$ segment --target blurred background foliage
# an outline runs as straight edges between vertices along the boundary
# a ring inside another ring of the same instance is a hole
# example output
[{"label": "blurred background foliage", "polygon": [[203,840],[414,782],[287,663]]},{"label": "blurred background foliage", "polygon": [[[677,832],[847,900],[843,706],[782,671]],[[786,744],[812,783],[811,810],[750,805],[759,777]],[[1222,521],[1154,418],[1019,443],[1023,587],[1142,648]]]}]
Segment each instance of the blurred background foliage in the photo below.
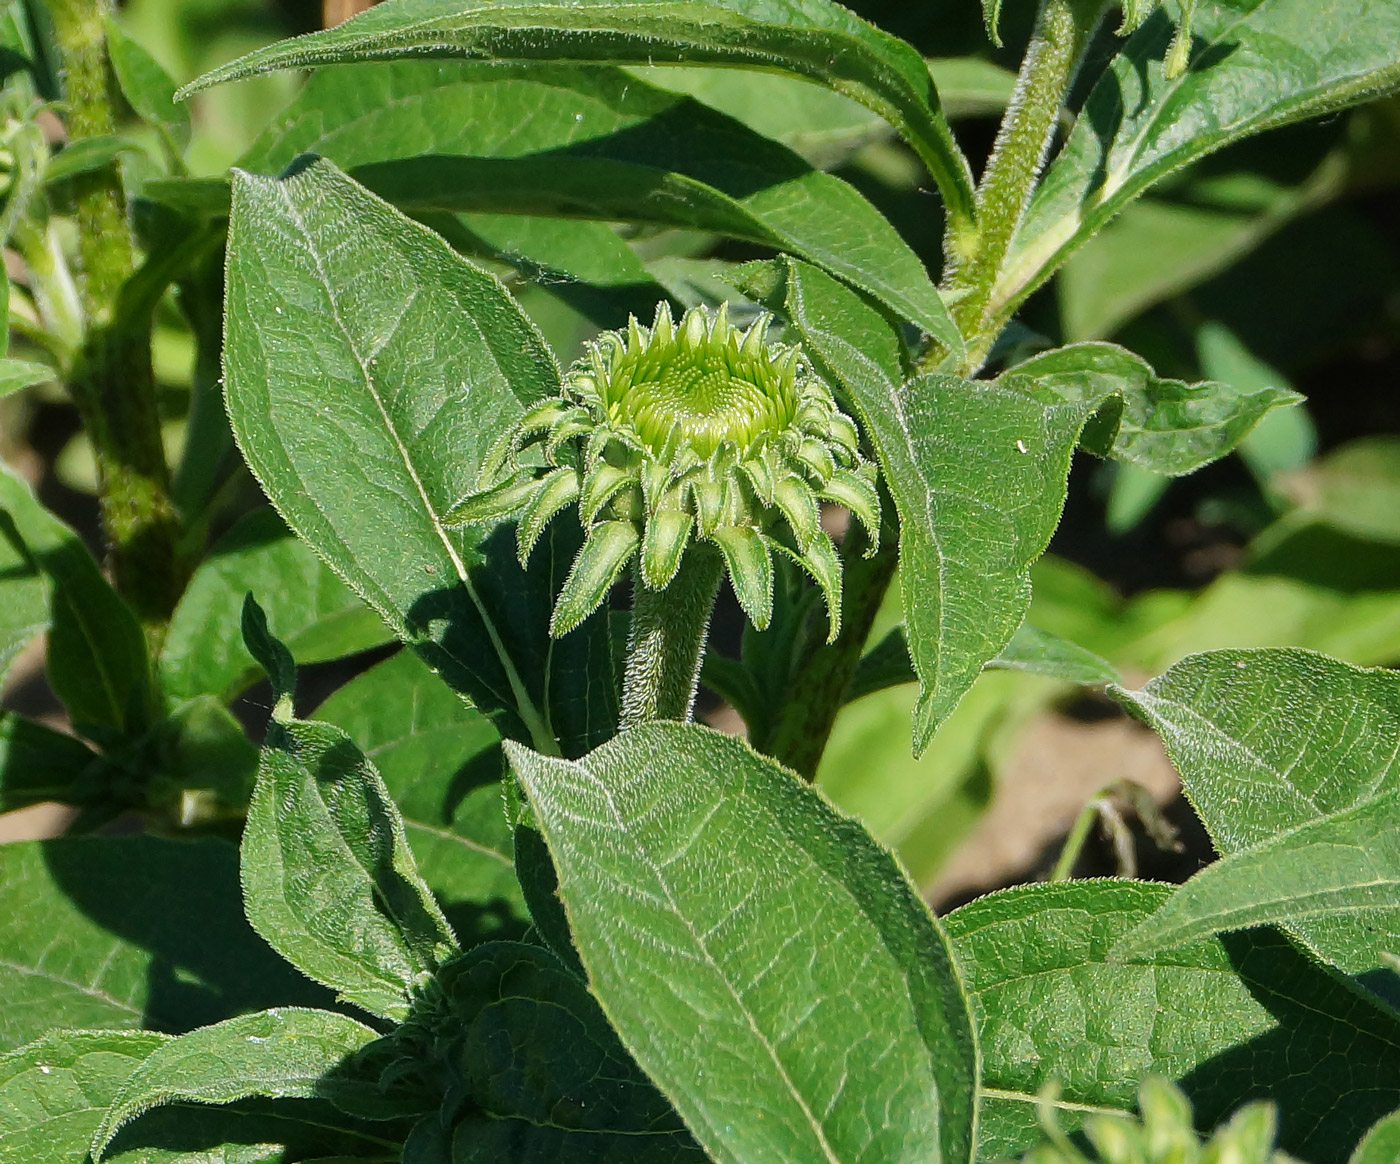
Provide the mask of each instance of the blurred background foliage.
[{"label": "blurred background foliage", "polygon": [[[1305,646],[1368,666],[1400,663],[1400,99],[1393,99],[1235,145],[1176,175],[1120,216],[1028,304],[995,355],[1002,366],[1064,341],[1113,338],[1145,356],[1163,376],[1291,386],[1307,396],[1307,406],[1273,414],[1229,460],[1177,481],[1081,457],[1063,524],[1036,574],[1032,622],[1101,653],[1131,679],[1158,672],[1189,652],[1228,646]],[[919,761],[909,757],[910,684],[857,698],[843,711],[819,777],[829,794],[897,849],[918,879],[943,901],[1048,868],[1071,818],[1101,787],[1136,779],[1168,807],[1176,787],[1159,751],[1101,704],[1042,678],[1007,671],[986,674]],[[761,249],[681,230],[563,232],[542,246],[525,218],[463,214],[436,226],[507,280],[565,362],[602,326],[616,326],[617,299],[602,304],[578,292],[595,247],[630,248],[638,271],[685,304],[728,294],[715,276],[724,264],[761,255]],[[758,73],[669,67],[637,71],[655,84],[695,96],[848,180],[877,205],[935,271],[940,264],[941,214],[914,158],[869,112],[832,93]],[[975,0],[866,0],[850,5],[927,55],[964,147],[979,167],[990,147],[1028,31],[1031,5],[1007,5],[1001,50],[988,45]],[[246,51],[347,14],[306,0],[128,0],[119,26],[179,82]],[[167,175],[219,176],[245,154],[305,81],[279,74],[201,92],[190,104],[187,148],[175,150],[147,120],[130,115],[119,143],[129,191]],[[0,454],[36,482],[41,498],[96,544],[93,456],[71,406],[56,384],[40,384],[0,397]],[[217,327],[217,299],[201,306],[188,289],[169,293],[156,314],[155,365],[171,463],[178,463],[200,384],[215,376],[195,340],[198,327]],[[14,255],[5,256],[16,285],[11,355],[60,366],[63,355]],[[257,500],[251,478],[234,473],[199,535],[213,540]],[[1144,872],[1170,876],[1173,862],[1207,856],[1163,854],[1139,835],[1133,840]],[[10,703],[42,702],[41,682],[22,668],[10,677]],[[718,647],[733,652],[742,620],[732,601],[715,625]],[[52,164],[44,179],[55,212],[63,209],[62,168]],[[1083,855],[1082,872],[1123,859],[1110,847]],[[901,620],[894,607],[883,612],[873,642]],[[25,178],[11,150],[10,188]],[[171,113],[171,134],[183,135],[183,113]],[[6,133],[20,130],[12,107]]]}]

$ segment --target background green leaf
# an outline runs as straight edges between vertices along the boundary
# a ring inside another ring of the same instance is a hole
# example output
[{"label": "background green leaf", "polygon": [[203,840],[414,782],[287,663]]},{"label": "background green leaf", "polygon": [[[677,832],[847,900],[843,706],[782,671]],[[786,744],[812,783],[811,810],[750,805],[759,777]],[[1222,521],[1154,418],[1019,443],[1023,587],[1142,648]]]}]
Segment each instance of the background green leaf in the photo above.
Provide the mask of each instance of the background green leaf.
[{"label": "background green leaf", "polygon": [[79,1164],[86,1159],[89,1140],[123,1081],[150,1053],[168,1041],[168,1036],[149,1031],[56,1031],[31,1044],[0,1057],[0,1164]]},{"label": "background green leaf", "polygon": [[1061,1081],[1057,1117],[1071,1130],[1088,1110],[1132,1111],[1138,1080],[1152,1072],[1178,1081],[1193,1101],[1198,1129],[1210,1129],[1248,1099],[1270,1098],[1279,1106],[1280,1146],[1293,1155],[1322,1164],[1340,1164],[1369,1125],[1400,1097],[1400,1021],[1270,929],[1194,943],[1137,963],[1107,962],[1107,952],[1119,938],[1170,898],[1170,887],[1130,881],[1084,881],[1024,886],[992,894],[951,913],[945,921],[971,994],[983,1050],[980,1158],[1019,1154],[1042,1138],[1036,1117],[1036,1093],[1050,1077]]},{"label": "background green leaf", "polygon": [[695,726],[653,724],[631,729],[579,762],[553,760],[507,745],[558,868],[560,891],[590,983],[624,1042],[679,1110],[702,1145],[716,1160],[966,1160],[970,1154],[976,1053],[957,976],[938,926],[893,860],[859,825],[832,812],[818,794],[740,742]]},{"label": "background green leaf", "polygon": [[448,531],[440,516],[475,489],[478,470],[490,447],[533,399],[558,390],[558,371],[542,340],[497,281],[457,256],[438,238],[370,195],[322,160],[281,181],[239,176],[230,236],[226,380],[230,416],[250,465],[281,514],[400,636],[486,712],[500,715],[504,732],[553,748],[556,734],[567,750],[581,750],[612,731],[616,713],[609,644],[599,621],[556,643],[548,637],[548,615],[572,552],[561,522],[535,552],[530,573],[521,575],[508,531]]},{"label": "background green leaf", "polygon": [[[114,591],[77,535],[38,501],[26,483],[5,466],[0,466],[0,553],[9,556],[16,584],[38,573],[46,582],[50,615],[47,666],[48,679],[77,727],[97,732],[138,726],[147,713],[150,690],[145,638],[134,613]],[[16,593],[19,624],[8,636],[11,644],[31,635],[36,593],[27,582]]]},{"label": "background green leaf", "polygon": [[241,1016],[185,1034],[154,1049],[121,1084],[91,1139],[93,1158],[98,1160],[118,1129],[148,1109],[181,1100],[220,1104],[256,1096],[272,1098],[312,1098],[324,1091],[323,1078],[357,1050],[378,1037],[377,1032],[341,1014],[320,1010],[282,1008]]},{"label": "background green leaf", "polygon": [[125,32],[114,18],[108,17],[105,31],[108,57],[123,95],[136,113],[160,132],[174,156],[178,157],[188,145],[191,137],[191,125],[189,107],[174,100],[176,85],[167,72],[143,46]]},{"label": "background green leaf", "polygon": [[1283,488],[1298,503],[1304,516],[1359,538],[1393,544],[1400,543],[1400,438],[1376,436],[1351,441],[1333,450],[1283,482]]},{"label": "background green leaf", "polygon": [[61,801],[70,799],[75,782],[93,765],[100,763],[96,754],[80,740],[13,712],[1,712],[0,717],[0,813],[45,800]]},{"label": "background green leaf", "polygon": [[1343,108],[1384,92],[1400,81],[1400,10],[1368,0],[1343,0],[1320,9],[1312,0],[1220,0],[1195,11],[1191,66],[1173,81],[1165,77],[1162,62],[1173,29],[1163,14],[1154,15],[1131,39],[1095,85],[1063,150],[1050,166],[1034,196],[1005,265],[998,294],[1008,306],[1018,303],[1070,253],[1144,190],[1175,169],[1246,135]]},{"label": "background green leaf", "polygon": [[148,1027],[177,1033],[242,1012],[274,1005],[317,1005],[330,999],[284,963],[249,928],[242,915],[234,847],[214,838],[189,843],[144,836],[124,838],[84,837],[0,845],[0,894],[5,902],[0,935],[0,1049],[15,1048],[56,1027]]},{"label": "background green leaf", "polygon": [[[1393,904],[1400,896],[1400,793],[1390,793],[1303,825],[1262,844],[1228,856],[1200,871],[1176,892],[1159,911],[1125,937],[1113,954],[1126,960],[1212,934],[1272,923],[1307,921],[1320,915],[1344,923],[1361,911],[1367,915],[1359,925],[1377,963],[1382,953],[1400,947],[1400,926],[1387,929],[1381,922],[1394,919]],[[1400,998],[1400,989],[1387,992]]]},{"label": "background green leaf", "polygon": [[325,32],[264,48],[209,73],[181,91],[183,96],[212,84],[269,71],[359,60],[383,60],[423,54],[516,60],[588,60],[645,63],[672,61],[776,69],[798,75],[858,100],[886,118],[908,141],[937,181],[954,218],[966,222],[971,217],[972,189],[969,169],[938,106],[937,93],[925,63],[910,46],[868,24],[829,0],[654,0],[620,5],[613,0],[589,0],[581,4],[522,0],[500,3],[403,0]]},{"label": "background green leaf", "polygon": [[[1400,756],[1394,744],[1400,733],[1400,673],[1363,669],[1298,650],[1214,651],[1185,659],[1138,691],[1110,690],[1112,695],[1161,735],[1186,792],[1222,856],[1255,848],[1280,834],[1400,790]],[[1321,954],[1389,998],[1400,1001],[1394,973],[1384,968],[1376,941],[1366,933],[1400,934],[1400,905],[1298,922],[1289,927]]]},{"label": "background green leaf", "polygon": [[264,507],[242,518],[211,550],[192,577],[172,617],[161,653],[160,667],[165,695],[178,701],[209,692],[230,701],[260,677],[262,672],[243,644],[237,629],[245,594],[252,593],[299,664],[337,658],[387,641],[392,637],[381,620],[317,557],[310,547],[292,534],[273,510]]},{"label": "background green leaf", "polygon": [[455,694],[411,652],[403,651],[343,686],[316,710],[315,717],[343,729],[377,769],[403,815],[405,832],[419,869],[465,948],[492,937],[519,937],[529,920],[513,868],[511,831],[505,817],[500,779],[504,766],[499,735],[483,715]]}]

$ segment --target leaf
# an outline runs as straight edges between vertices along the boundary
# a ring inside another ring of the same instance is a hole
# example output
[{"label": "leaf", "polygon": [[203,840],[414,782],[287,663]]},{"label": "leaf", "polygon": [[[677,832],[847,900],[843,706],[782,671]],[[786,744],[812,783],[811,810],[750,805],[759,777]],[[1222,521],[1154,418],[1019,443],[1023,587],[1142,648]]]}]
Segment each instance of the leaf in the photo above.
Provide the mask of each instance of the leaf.
[{"label": "leaf", "polygon": [[[1400,756],[1394,742],[1400,735],[1400,674],[1382,670],[1367,671],[1301,650],[1234,650],[1190,656],[1136,692],[1110,688],[1110,694],[1161,736],[1186,791],[1218,851],[1226,857],[1270,842],[1276,836],[1400,791]],[[1392,905],[1295,923],[1289,927],[1323,956],[1398,1003],[1395,975],[1384,967],[1376,939],[1367,934],[1400,934],[1400,905]]]},{"label": "leaf", "polygon": [[970,222],[973,201],[970,171],[939,109],[937,93],[925,63],[909,45],[869,25],[830,0],[643,0],[631,3],[602,0],[573,3],[515,0],[505,4],[478,0],[400,0],[389,8],[365,14],[336,28],[258,50],[201,77],[180,91],[182,97],[214,84],[276,70],[356,61],[396,59],[430,52],[439,56],[530,61],[675,62],[757,68],[791,73],[856,99],[884,117],[903,135],[936,179],[954,221]]},{"label": "leaf", "polygon": [[529,921],[513,869],[511,831],[504,816],[500,778],[504,765],[498,734],[486,718],[450,690],[412,652],[403,651],[349,682],[318,708],[315,717],[343,729],[377,769],[403,815],[405,832],[423,879],[434,892],[464,947],[495,937],[517,937]]},{"label": "leaf", "polygon": [[1373,436],[1352,441],[1333,450],[1281,484],[1308,517],[1360,538],[1400,545],[1400,445],[1400,438]]},{"label": "leaf", "polygon": [[178,841],[141,836],[122,838],[81,837],[0,845],[0,897],[5,903],[0,932],[0,1049],[14,1048],[56,1027],[149,1027],[176,1033],[250,1009],[283,1004],[316,1005],[328,997],[289,968],[247,927],[239,897],[235,849],[222,840]]},{"label": "leaf", "polygon": [[[49,582],[29,552],[23,538],[6,511],[0,508],[0,680],[7,673],[15,658],[49,623]],[[0,477],[0,492],[7,489],[9,479]]]},{"label": "leaf", "polygon": [[1387,911],[1392,922],[1400,920],[1400,847],[1400,792],[1390,793],[1294,829],[1260,845],[1230,855],[1200,871],[1184,885],[1155,914],[1121,939],[1111,956],[1125,961],[1216,933],[1281,922],[1305,922],[1316,917],[1331,918],[1344,924],[1361,913],[1368,915],[1361,925],[1369,935],[1361,941],[1370,946],[1378,962],[1383,951],[1400,947],[1400,925],[1376,925],[1375,911]]},{"label": "leaf", "polygon": [[45,184],[51,186],[79,175],[103,169],[115,163],[123,153],[140,151],[140,145],[130,138],[115,133],[77,139],[66,145],[45,164],[43,172]]},{"label": "leaf", "polygon": [[270,724],[241,846],[242,883],[249,922],[274,948],[310,978],[336,990],[340,997],[380,1016],[402,1019],[419,981],[457,948],[455,937],[417,869],[406,839],[403,821],[377,771],[343,731],[329,724],[275,718]]},{"label": "leaf", "polygon": [[450,251],[440,238],[383,205],[325,161],[316,161],[280,181],[237,175],[230,238],[226,356],[227,399],[235,433],[250,465],[282,516],[383,619],[457,690],[464,691],[509,734],[576,751],[614,730],[615,699],[607,634],[596,624],[556,644],[548,635],[549,610],[573,552],[556,522],[525,575],[516,567],[507,529],[448,531],[441,516],[475,488],[478,471],[491,446],[533,399],[558,391],[558,370],[539,335],[497,281]]},{"label": "leaf", "polygon": [[7,358],[0,358],[0,398],[34,385],[47,382],[56,378],[56,373],[51,367],[36,362]]},{"label": "leaf", "polygon": [[1194,384],[1158,377],[1144,360],[1123,348],[1107,343],[1080,343],[1057,349],[1019,364],[996,382],[1068,402],[1097,403],[1115,395],[1121,400],[1121,411],[1114,409],[1097,418],[1084,434],[1083,447],[1096,454],[1172,476],[1191,472],[1229,452],[1262,417],[1275,408],[1297,404],[1303,397],[1285,387],[1258,387],[1210,382]]},{"label": "leaf", "polygon": [[509,743],[506,748],[550,846],[577,947],[593,990],[625,1044],[678,1110],[715,1161],[820,1160],[967,1160],[971,1150],[976,1053],[956,972],[938,926],[894,861],[859,825],[834,813],[815,791],[739,741],[699,727],[656,723],[632,728],[579,762],[549,759]]},{"label": "leaf", "polygon": [[[39,502],[26,483],[8,469],[0,465],[0,562],[7,558],[20,579],[41,575],[47,588],[50,616],[47,668],[49,682],[80,730],[125,729],[138,725],[148,711],[149,685],[145,638],[133,612],[114,591],[77,535]],[[25,641],[36,629],[30,621],[36,613],[35,592],[27,582],[19,596],[21,625],[10,633]]]},{"label": "leaf", "polygon": [[1051,1077],[1062,1085],[1057,1114],[1069,1131],[1090,1111],[1132,1111],[1138,1080],[1154,1072],[1179,1082],[1194,1104],[1198,1129],[1210,1129],[1246,1100],[1268,1097],[1278,1104],[1281,1148],[1317,1164],[1343,1164],[1352,1146],[1378,1116],[1393,1109],[1400,1094],[1400,1022],[1270,929],[1197,942],[1137,963],[1108,963],[1106,954],[1116,941],[1170,898],[1171,887],[1117,880],[1028,885],[989,895],[950,914],[945,922],[968,980],[983,1051],[980,1159],[1019,1154],[1042,1139],[1035,1112],[1038,1090]]},{"label": "leaf", "polygon": [[1400,9],[1368,0],[1343,0],[1320,9],[1312,0],[1222,0],[1196,8],[1194,23],[1191,66],[1175,79],[1167,79],[1162,62],[1171,33],[1170,22],[1160,15],[1145,22],[1094,86],[1063,150],[1050,165],[1031,202],[1003,268],[996,296],[1007,315],[1072,252],[1150,185],[1192,161],[1248,135],[1343,108],[1378,95],[1400,83]]},{"label": "leaf", "polygon": [[475,1111],[462,1117],[455,1127],[453,1160],[491,1162],[531,1159],[564,1159],[571,1163],[705,1161],[679,1117],[627,1053],[588,989],[545,949],[513,943],[491,943],[472,951],[444,972],[443,984],[465,1029],[455,1057]]},{"label": "leaf", "polygon": [[[332,68],[315,74],[297,99],[261,136],[239,164],[250,170],[276,174],[304,152],[326,156],[388,201],[418,213],[435,210],[494,212],[641,222],[714,231],[799,254],[873,294],[955,350],[962,342],[920,259],[873,206],[846,182],[814,169],[795,154],[725,115],[617,69],[560,66],[543,79],[537,68],[405,61],[365,68]],[[567,255],[536,249],[535,258],[588,279],[597,272]],[[643,285],[651,282],[633,256],[631,278]]]},{"label": "leaf", "polygon": [[71,801],[75,784],[89,767],[99,762],[96,754],[77,738],[60,732],[11,711],[0,712],[0,813],[43,801]]},{"label": "leaf", "polygon": [[160,132],[172,154],[178,157],[189,144],[191,131],[189,107],[174,100],[176,86],[172,78],[147,50],[124,31],[118,22],[110,16],[106,19],[106,45],[108,57],[123,95],[137,115]]},{"label": "leaf", "polygon": [[987,669],[1015,670],[1089,686],[1097,686],[1121,682],[1118,672],[1108,661],[1073,642],[1024,622],[1000,654],[986,665]]},{"label": "leaf", "polygon": [[313,1098],[323,1093],[322,1079],[351,1054],[379,1036],[377,1032],[345,1016],[322,1010],[282,1008],[234,1018],[178,1037],[155,1049],[120,1086],[90,1143],[93,1160],[98,1162],[119,1128],[150,1108],[182,1100],[220,1104],[256,1096],[272,1098]]},{"label": "leaf", "polygon": [[390,638],[382,622],[310,549],[290,532],[273,510],[264,507],[245,516],[216,544],[194,574],[171,619],[159,662],[166,697],[180,701],[209,692],[228,702],[262,676],[259,668],[244,646],[237,629],[245,595],[251,592],[267,613],[299,664],[335,659],[379,644]]},{"label": "leaf", "polygon": [[18,1050],[0,1057],[0,1164],[79,1164],[86,1159],[89,1140],[122,1082],[152,1052],[168,1041],[168,1037],[151,1031],[55,1031]]},{"label": "leaf", "polygon": [[1400,1159],[1400,1110],[1376,1122],[1351,1156],[1349,1164],[1396,1164]]},{"label": "leaf", "polygon": [[951,119],[1000,115],[1010,104],[1016,81],[1015,72],[977,56],[932,58],[926,62],[933,76],[945,110]]},{"label": "leaf", "polygon": [[915,712],[914,749],[919,754],[983,668],[1010,640],[1030,605],[1029,566],[1044,550],[1063,508],[1069,464],[1081,431],[1101,402],[1033,398],[1015,381],[1012,387],[944,375],[925,375],[901,385],[896,332],[875,309],[817,270],[790,258],[746,271],[740,285],[790,319],[819,371],[841,389],[859,412],[900,515],[900,572],[908,642],[923,692]]}]

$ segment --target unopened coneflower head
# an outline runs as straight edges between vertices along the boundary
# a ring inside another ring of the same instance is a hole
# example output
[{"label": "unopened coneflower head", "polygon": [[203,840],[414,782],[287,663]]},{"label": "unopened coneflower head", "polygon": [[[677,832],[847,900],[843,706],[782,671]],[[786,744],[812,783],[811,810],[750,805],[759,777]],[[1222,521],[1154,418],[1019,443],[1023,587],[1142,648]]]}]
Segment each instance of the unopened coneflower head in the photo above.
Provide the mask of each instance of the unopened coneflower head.
[{"label": "unopened coneflower head", "polygon": [[772,611],[774,552],[788,554],[802,565],[824,591],[832,638],[838,631],[842,569],[831,539],[820,526],[820,501],[846,506],[876,540],[880,516],[875,466],[860,455],[856,425],[839,410],[828,387],[805,364],[797,347],[765,342],[766,315],[743,331],[730,326],[725,305],[715,312],[692,307],[677,324],[663,302],[650,329],[631,320],[626,330],[602,334],[565,378],[561,394],[533,405],[487,459],[476,492],[448,516],[453,525],[517,517],[517,546],[523,563],[552,518],[575,503],[587,536],[556,604],[551,630],[556,637],[574,628],[599,606],[624,567],[639,555],[639,579],[652,591],[670,584],[692,543],[707,543],[719,550],[740,603],[757,628],[767,627]]}]

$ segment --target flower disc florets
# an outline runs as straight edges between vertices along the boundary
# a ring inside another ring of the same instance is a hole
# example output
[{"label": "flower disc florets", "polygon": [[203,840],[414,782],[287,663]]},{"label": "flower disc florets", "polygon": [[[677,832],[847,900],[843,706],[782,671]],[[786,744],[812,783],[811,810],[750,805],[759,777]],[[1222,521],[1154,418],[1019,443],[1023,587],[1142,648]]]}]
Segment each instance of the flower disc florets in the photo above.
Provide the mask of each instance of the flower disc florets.
[{"label": "flower disc florets", "polygon": [[820,524],[820,500],[847,506],[875,540],[880,518],[875,468],[859,451],[857,429],[793,346],[765,343],[767,316],[743,331],[731,327],[724,305],[716,314],[694,307],[677,324],[663,302],[650,329],[632,320],[625,331],[602,335],[564,379],[561,395],[531,407],[483,468],[482,490],[453,512],[458,524],[518,515],[517,545],[523,563],[551,518],[575,502],[587,537],[556,605],[552,632],[565,634],[597,608],[622,569],[639,552],[639,578],[652,590],[668,586],[692,543],[708,543],[722,555],[737,596],[756,627],[767,626],[772,608],[774,550],[790,555],[812,575],[826,596],[832,638],[838,629],[842,572],[834,546]]}]

